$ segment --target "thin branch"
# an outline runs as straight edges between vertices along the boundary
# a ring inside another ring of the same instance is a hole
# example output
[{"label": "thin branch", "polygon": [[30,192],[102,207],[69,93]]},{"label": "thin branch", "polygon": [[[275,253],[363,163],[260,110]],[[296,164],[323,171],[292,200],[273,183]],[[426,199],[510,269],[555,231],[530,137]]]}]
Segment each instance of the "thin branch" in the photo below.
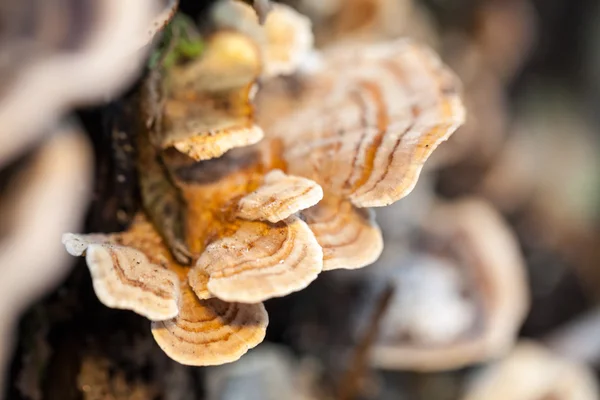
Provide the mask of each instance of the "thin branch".
[{"label": "thin branch", "polygon": [[359,383],[367,367],[367,362],[369,351],[379,332],[380,323],[389,305],[394,293],[394,286],[390,285],[383,289],[375,306],[371,318],[370,322],[356,348],[348,369],[341,381],[338,398],[340,400],[350,400],[356,397],[360,393]]}]

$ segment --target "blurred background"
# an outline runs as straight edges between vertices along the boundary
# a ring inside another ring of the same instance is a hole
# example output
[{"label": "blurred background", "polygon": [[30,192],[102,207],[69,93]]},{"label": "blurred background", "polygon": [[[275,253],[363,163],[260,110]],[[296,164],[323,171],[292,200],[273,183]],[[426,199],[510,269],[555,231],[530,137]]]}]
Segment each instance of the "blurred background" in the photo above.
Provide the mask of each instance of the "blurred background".
[{"label": "blurred background", "polygon": [[[109,0],[101,6],[85,0],[32,1],[0,5],[0,119],[4,125],[0,155],[0,263],[7,274],[0,280],[2,357],[7,360],[3,384],[6,399],[392,399],[425,400],[478,399],[596,399],[600,367],[600,157],[600,3],[594,0],[295,0],[286,2],[312,19],[317,47],[410,37],[435,49],[462,80],[468,121],[430,158],[414,191],[408,197],[377,213],[385,238],[385,252],[377,263],[358,271],[335,271],[323,274],[304,291],[266,302],[270,320],[266,341],[232,365],[190,369],[171,360],[153,342],[146,319],[130,312],[108,309],[96,299],[84,260],[69,259],[58,241],[63,231],[111,232],[123,229],[138,207],[133,162],[128,155],[133,142],[114,115],[119,100],[133,88],[145,54],[119,57],[110,54],[129,54],[138,42],[111,48],[120,37],[131,37],[146,2],[132,1],[131,9]],[[510,339],[489,357],[485,345],[474,345],[472,361],[454,363],[444,354],[447,366],[437,365],[435,352],[447,350],[459,334],[475,342],[479,331],[468,332],[463,325],[498,312],[498,304],[512,299],[518,327],[493,328]],[[486,269],[513,250],[484,241],[498,232],[516,238],[516,262],[498,297],[488,296],[494,274]],[[202,25],[212,1],[181,0],[180,9]],[[54,54],[86,54],[93,58],[89,71],[82,60],[65,73],[51,72],[71,60],[52,60]],[[45,72],[15,92],[13,78],[37,72],[27,66],[48,61]],[[386,349],[398,350],[403,363],[385,360]],[[442,231],[465,225],[463,237]],[[95,25],[110,32],[110,36],[97,34]]]}]

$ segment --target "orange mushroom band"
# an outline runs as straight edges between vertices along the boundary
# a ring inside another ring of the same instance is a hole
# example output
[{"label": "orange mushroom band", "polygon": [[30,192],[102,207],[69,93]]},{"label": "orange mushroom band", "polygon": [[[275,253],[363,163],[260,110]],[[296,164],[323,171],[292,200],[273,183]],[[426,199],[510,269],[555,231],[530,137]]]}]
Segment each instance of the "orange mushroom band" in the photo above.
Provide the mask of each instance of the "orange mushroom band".
[{"label": "orange mushroom band", "polygon": [[[321,54],[322,66],[292,77],[298,84],[296,91],[283,87],[278,78],[266,79],[264,54],[248,35],[232,31],[220,31],[208,39],[203,57],[169,70],[163,78],[160,114],[150,135],[150,143],[161,151],[162,161],[185,206],[185,239],[192,261],[192,268],[179,264],[163,239],[165,229],[148,221],[161,221],[142,212],[126,232],[109,235],[65,235],[65,244],[73,255],[86,254],[99,299],[109,306],[131,309],[156,321],[152,326],[157,342],[170,357],[185,364],[206,365],[232,361],[262,340],[268,319],[260,302],[306,288],[323,270],[361,268],[377,260],[384,242],[371,210],[362,207],[387,205],[408,194],[415,184],[422,165],[437,145],[451,134],[465,118],[459,95],[459,82],[430,51],[406,40]],[[277,13],[276,9],[267,16],[265,28]],[[256,81],[264,79],[254,99]]]}]

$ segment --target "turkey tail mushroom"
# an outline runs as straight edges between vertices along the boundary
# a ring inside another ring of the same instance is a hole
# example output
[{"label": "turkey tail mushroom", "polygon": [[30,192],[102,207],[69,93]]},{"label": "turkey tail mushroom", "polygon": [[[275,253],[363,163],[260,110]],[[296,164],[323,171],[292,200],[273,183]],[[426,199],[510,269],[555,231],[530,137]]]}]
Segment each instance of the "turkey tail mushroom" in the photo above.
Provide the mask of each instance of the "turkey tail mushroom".
[{"label": "turkey tail mushroom", "polygon": [[490,365],[478,373],[470,383],[462,400],[543,400],[547,399],[558,400],[597,400],[600,395],[597,382],[593,372],[584,365],[562,358],[543,346],[531,341],[521,341],[506,357]]},{"label": "turkey tail mushroom", "polygon": [[[410,193],[417,181],[423,165],[439,144],[447,139],[465,120],[465,111],[459,95],[460,87],[459,81],[441,62],[433,52],[408,40],[400,40],[371,46],[351,46],[323,53],[323,67],[317,72],[299,78],[300,82],[316,80],[328,89],[311,93],[296,107],[264,127],[268,137],[278,138],[283,144],[282,156],[287,166],[287,173],[312,179],[321,185],[325,191],[347,198],[357,207],[377,207],[389,205]],[[268,96],[268,86],[262,96]]]},{"label": "turkey tail mushroom", "polygon": [[168,68],[162,81],[164,96],[164,108],[161,123],[153,132],[152,142],[159,148],[165,149],[173,147],[197,161],[215,158],[234,148],[251,145],[261,140],[263,136],[263,130],[254,123],[254,109],[251,103],[255,84],[262,67],[258,50],[250,39],[239,33],[227,31],[220,31],[208,38],[205,49],[199,58],[183,65]]},{"label": "turkey tail mushroom", "polygon": [[85,255],[87,264],[92,277],[94,290],[99,300],[108,307],[122,309],[129,309],[152,320],[162,320],[175,317],[178,313],[178,304],[180,293],[178,277],[176,273],[150,261],[144,253],[134,248],[111,243],[111,237],[100,235],[82,235],[64,234],[63,243],[71,255],[78,256]]},{"label": "turkey tail mushroom", "polygon": [[268,316],[262,304],[249,304],[227,303],[217,299],[199,300],[189,287],[184,287],[181,303],[181,310],[178,316],[170,320],[152,323],[152,333],[156,341],[163,351],[170,357],[181,364],[199,366],[218,365],[235,361],[249,350],[263,341],[268,323]]},{"label": "turkey tail mushroom", "polygon": [[313,37],[310,20],[285,4],[273,3],[263,25],[252,8],[248,5],[236,0],[221,0],[214,5],[211,13],[214,24],[221,29],[233,29],[242,33],[253,39],[261,51],[261,56],[264,67],[261,76],[264,80],[277,76],[293,74],[309,56],[313,48]]},{"label": "turkey tail mushroom", "polygon": [[240,199],[238,206],[238,215],[242,218],[249,220],[261,220],[276,223],[285,219],[300,211],[311,207],[318,203],[323,197],[323,192],[321,187],[311,180],[299,177],[287,175],[279,170],[273,170],[265,175],[262,185],[256,190]]},{"label": "turkey tail mushroom", "polygon": [[[175,261],[158,233],[179,225],[153,226],[142,212],[127,231],[99,239],[102,256],[117,251],[129,253],[115,256],[121,264],[129,262],[131,253],[153,273],[159,271],[163,283],[177,276],[182,288],[176,317],[152,323],[156,343],[174,360],[188,365],[212,365],[233,361],[263,340],[268,318],[260,302],[301,290],[314,281],[322,270],[361,268],[377,260],[384,246],[381,233],[368,206],[387,206],[411,192],[424,162],[439,143],[447,138],[465,118],[457,79],[430,51],[407,40],[341,49],[320,54],[323,62],[290,78],[298,83],[298,91],[273,91],[273,74],[288,73],[283,64],[296,71],[305,53],[312,50],[312,36],[307,39],[308,22],[284,6],[275,5],[261,28],[251,9],[251,27],[243,26],[245,16],[232,24],[237,31],[218,30],[209,37],[203,52],[184,63],[168,66],[164,63],[151,73],[142,93],[142,120],[148,124],[147,155],[159,159],[164,169],[139,168],[145,182],[158,182],[155,188],[175,188],[182,201],[167,201],[185,210],[180,243],[185,243],[194,267],[187,268]],[[139,284],[125,264],[125,275],[116,276],[125,287]],[[261,115],[273,114],[264,120],[255,117],[252,99],[260,79],[257,106]],[[169,222],[174,207],[156,207]],[[70,242],[69,248],[81,253],[86,245]],[[112,274],[122,271],[113,263],[104,262]],[[237,2],[221,2],[228,7],[246,7]],[[98,259],[87,257],[92,271]],[[153,215],[152,221],[166,221]],[[127,297],[127,290],[115,294]]]},{"label": "turkey tail mushroom", "polygon": [[503,355],[512,345],[528,308],[528,298],[524,264],[517,242],[501,217],[485,202],[474,199],[466,199],[453,203],[437,205],[426,222],[423,255],[412,262],[413,268],[408,265],[396,269],[395,281],[398,287],[382,329],[385,333],[372,350],[372,364],[379,368],[430,371],[455,369]]},{"label": "turkey tail mushroom", "polygon": [[323,253],[312,232],[306,224],[297,217],[293,216],[274,225],[262,222],[244,222],[234,235],[220,239],[208,245],[190,274],[190,284],[195,290],[196,274],[208,274],[209,278],[207,285],[208,290],[221,300],[248,303],[256,303],[274,297],[279,297],[304,288],[318,276],[322,269],[323,261]]},{"label": "turkey tail mushroom", "polygon": [[346,269],[357,269],[371,264],[377,260],[383,249],[383,240],[381,232],[377,224],[372,210],[356,208],[348,201],[338,197],[326,194],[323,200],[316,205],[302,212],[303,217],[314,234],[318,242],[323,249],[323,270]]}]

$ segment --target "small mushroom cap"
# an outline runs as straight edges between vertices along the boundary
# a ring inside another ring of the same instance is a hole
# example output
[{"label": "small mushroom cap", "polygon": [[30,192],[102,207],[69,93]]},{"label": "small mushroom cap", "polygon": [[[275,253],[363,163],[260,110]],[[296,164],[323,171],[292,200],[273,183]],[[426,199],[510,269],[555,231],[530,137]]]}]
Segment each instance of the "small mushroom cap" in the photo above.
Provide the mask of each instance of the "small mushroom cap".
[{"label": "small mushroom cap", "polygon": [[438,244],[451,254],[454,262],[471,282],[468,285],[478,311],[473,326],[457,338],[453,338],[445,343],[437,340],[435,345],[426,345],[400,337],[393,341],[380,342],[373,346],[370,359],[374,366],[389,369],[427,371],[445,370],[459,368],[505,354],[513,344],[519,328],[526,314],[529,303],[524,264],[517,241],[500,215],[488,203],[475,199],[466,199],[454,203],[437,205],[434,209],[424,229],[434,243]]},{"label": "small mushroom cap", "polygon": [[230,90],[235,90],[253,83],[259,75],[262,67],[258,48],[251,39],[240,33],[233,31],[220,31],[208,37],[204,50],[198,59],[181,66],[174,66],[169,76],[174,90],[182,90],[187,88],[214,93]]},{"label": "small mushroom cap", "polygon": [[257,220],[268,221],[274,223],[281,221],[300,211],[315,205],[323,198],[323,192],[321,187],[313,181],[305,178],[287,175],[280,170],[273,170],[265,175],[262,185],[256,190],[240,199],[238,206],[239,208],[238,215],[242,218],[249,220]]},{"label": "small mushroom cap", "polygon": [[228,151],[234,148],[248,146],[259,142],[263,137],[263,132],[261,128],[256,125],[252,125],[246,128],[233,129],[220,131],[213,134],[200,135],[181,141],[173,143],[173,147],[179,151],[198,161],[216,158]]},{"label": "small mushroom cap", "polygon": [[268,77],[280,75],[288,75],[296,71],[303,61],[307,58],[313,47],[313,37],[311,24],[309,19],[288,6],[281,4],[274,4],[272,9],[265,21],[264,26],[267,37],[268,45],[266,48],[266,63],[263,75]]},{"label": "small mushroom cap", "polygon": [[295,216],[291,217],[274,225],[262,222],[242,222],[238,230],[231,236],[222,238],[210,243],[200,257],[196,265],[189,273],[189,282],[193,289],[205,290],[202,285],[204,273],[209,275],[207,287],[212,294],[225,301],[233,301],[245,303],[256,303],[270,298],[283,296],[304,288],[318,276],[323,267],[323,252],[313,234],[305,222]]},{"label": "small mushroom cap", "polygon": [[187,285],[183,290],[179,315],[173,319],[152,323],[152,333],[156,341],[163,351],[170,357],[181,364],[199,366],[217,365],[235,361],[249,350],[263,341],[268,323],[268,316],[262,304],[249,304],[227,303],[217,299],[199,300]]},{"label": "small mushroom cap", "polygon": [[257,16],[252,7],[240,1],[230,0],[221,0],[215,5],[212,11],[212,18],[217,27],[236,30],[250,37],[258,44],[261,49],[264,66],[262,76],[267,78],[282,75],[288,75],[294,73],[311,52],[313,47],[313,40],[312,28],[310,20],[287,5],[276,3],[272,4],[263,25],[261,25]]},{"label": "small mushroom cap", "polygon": [[523,341],[518,344],[507,357],[485,368],[472,382],[462,400],[539,400],[543,399],[568,400],[593,400],[598,399],[600,395],[594,373],[587,367],[559,357],[541,345],[530,341]]},{"label": "small mushroom cap", "polygon": [[303,102],[300,109],[279,119],[270,127],[265,127],[268,136],[279,137],[284,143],[283,156],[288,166],[288,173],[313,179],[327,191],[348,198],[358,207],[374,207],[388,205],[407,195],[415,185],[424,163],[439,144],[445,140],[463,123],[465,112],[458,93],[460,88],[458,80],[441,62],[433,52],[408,40],[400,40],[377,45],[349,47],[323,54],[324,66],[322,70],[304,78],[310,80],[331,81],[328,93]]},{"label": "small mushroom cap", "polygon": [[150,261],[146,255],[140,251],[133,248],[114,244],[114,237],[102,235],[77,235],[66,233],[62,240],[69,253],[73,255],[86,255],[86,261],[92,277],[94,290],[100,301],[110,308],[129,309],[152,320],[162,320],[172,318],[178,314],[178,302],[180,294],[179,279],[176,273]]},{"label": "small mushroom cap", "polygon": [[323,270],[344,269],[357,269],[375,262],[383,250],[383,241],[381,232],[375,221],[373,210],[356,208],[350,202],[326,193],[322,201],[315,206],[303,211],[302,215],[323,250]]},{"label": "small mushroom cap", "polygon": [[163,119],[164,127],[153,136],[152,141],[160,148],[174,147],[179,151],[198,161],[219,157],[230,149],[254,144],[262,139],[263,135],[262,129],[254,123],[254,112],[251,100],[254,89],[254,82],[262,69],[258,50],[249,38],[234,32],[220,32],[209,38],[204,52],[200,59],[185,65],[173,67],[168,75]]}]

